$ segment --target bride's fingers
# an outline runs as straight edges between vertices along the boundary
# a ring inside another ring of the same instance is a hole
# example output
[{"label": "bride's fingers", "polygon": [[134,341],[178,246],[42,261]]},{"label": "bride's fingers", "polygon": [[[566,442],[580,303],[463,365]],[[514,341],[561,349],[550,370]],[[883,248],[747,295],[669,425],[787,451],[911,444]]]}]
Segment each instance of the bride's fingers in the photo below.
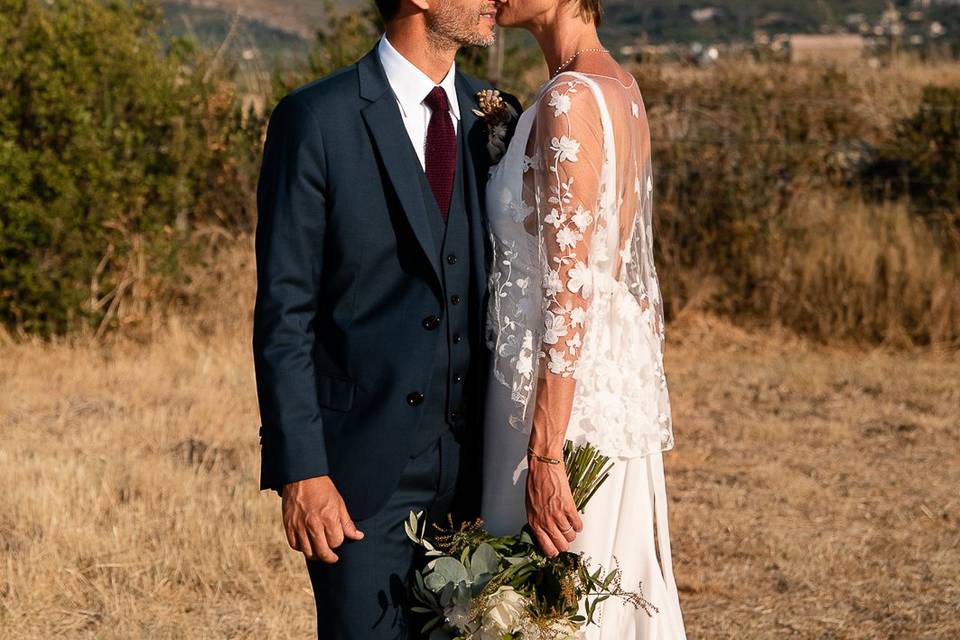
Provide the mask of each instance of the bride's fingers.
[{"label": "bride's fingers", "polygon": [[558,554],[558,550],[554,544],[551,536],[541,527],[533,527],[533,530],[539,544],[544,554],[548,557],[554,557]]},{"label": "bride's fingers", "polygon": [[572,525],[568,525],[565,527],[561,527],[560,531],[563,536],[568,543],[572,543],[577,537],[577,533]]},{"label": "bride's fingers", "polygon": [[583,530],[583,524],[582,519],[579,513],[576,509],[576,507],[574,507],[566,512],[566,516],[570,523],[573,527],[576,533],[581,533]]},{"label": "bride's fingers", "polygon": [[573,523],[571,522],[566,514],[561,513],[556,516],[555,525],[558,532],[564,539],[568,543],[572,543],[576,538],[577,532]]},{"label": "bride's fingers", "polygon": [[569,550],[569,545],[572,540],[568,539],[567,536],[571,531],[564,533],[563,530],[569,528],[569,525],[560,525],[555,522],[549,526],[548,531],[547,531],[554,546],[559,552],[565,552]]}]

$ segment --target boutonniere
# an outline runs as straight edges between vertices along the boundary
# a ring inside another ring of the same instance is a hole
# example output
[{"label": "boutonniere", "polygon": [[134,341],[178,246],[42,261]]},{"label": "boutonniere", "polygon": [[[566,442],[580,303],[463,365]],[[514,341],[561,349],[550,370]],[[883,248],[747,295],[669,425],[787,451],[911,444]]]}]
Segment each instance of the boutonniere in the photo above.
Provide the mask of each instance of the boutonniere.
[{"label": "boutonniere", "polygon": [[474,108],[472,112],[485,122],[488,136],[487,147],[492,163],[498,162],[506,150],[509,125],[519,116],[516,109],[501,96],[499,90],[487,89],[475,93],[480,108]]}]

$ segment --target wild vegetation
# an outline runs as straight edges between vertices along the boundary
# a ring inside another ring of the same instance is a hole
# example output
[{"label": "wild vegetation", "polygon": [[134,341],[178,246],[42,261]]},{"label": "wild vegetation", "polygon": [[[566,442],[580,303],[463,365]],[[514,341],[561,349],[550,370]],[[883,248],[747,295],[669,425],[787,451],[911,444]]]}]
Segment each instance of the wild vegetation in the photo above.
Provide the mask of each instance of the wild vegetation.
[{"label": "wild vegetation", "polygon": [[[675,569],[690,638],[958,638],[960,431],[958,177],[959,67],[901,62],[883,68],[830,69],[744,62],[703,69],[671,65],[635,68],[650,114],[655,149],[657,258],[668,306],[667,363],[678,448],[666,456]],[[252,111],[229,55],[158,37],[152,5],[124,0],[0,0],[0,352],[0,594],[0,639],[93,638],[306,638],[315,628],[312,596],[302,560],[283,539],[276,496],[259,494],[256,396],[249,343],[253,287],[253,199],[264,119]],[[289,88],[349,62],[368,49],[377,31],[372,14],[347,12],[317,38],[308,67],[284,70],[257,98],[269,104]],[[503,84],[527,101],[546,72],[534,53],[514,39]],[[468,50],[461,59],[466,68],[483,71],[483,54]]]},{"label": "wild vegetation", "polygon": [[[700,69],[669,65],[636,67],[652,122],[655,151],[658,262],[671,317],[688,307],[727,314],[741,322],[783,325],[821,339],[846,338],[902,345],[960,342],[958,125],[960,74],[954,65],[931,67],[904,62],[882,69],[835,69],[741,62]],[[1,0],[0,35],[9,63],[0,68],[0,178],[6,198],[0,203],[0,321],[15,333],[48,335],[135,326],[172,303],[189,305],[199,294],[188,275],[192,267],[207,265],[236,234],[250,233],[254,223],[253,198],[264,120],[242,106],[250,103],[236,83],[232,61],[179,39],[167,44],[156,38],[154,5],[117,0]],[[305,67],[278,69],[271,94],[258,99],[269,105],[290,88],[351,62],[368,50],[378,34],[377,14],[370,9],[338,14],[318,36]],[[511,38],[503,85],[528,101],[545,72],[523,38]],[[484,53],[470,49],[460,56],[463,67],[483,74]]]}]

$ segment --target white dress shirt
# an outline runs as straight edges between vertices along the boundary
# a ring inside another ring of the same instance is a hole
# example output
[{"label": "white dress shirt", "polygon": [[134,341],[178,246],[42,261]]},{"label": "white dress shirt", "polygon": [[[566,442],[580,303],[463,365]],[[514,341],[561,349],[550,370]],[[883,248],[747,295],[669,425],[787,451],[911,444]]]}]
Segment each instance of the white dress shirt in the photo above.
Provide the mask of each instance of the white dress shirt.
[{"label": "white dress shirt", "polygon": [[[425,149],[427,128],[433,111],[424,104],[424,100],[436,85],[430,78],[398,52],[388,41],[385,35],[380,38],[378,46],[378,54],[388,81],[397,100],[405,128],[422,166],[425,171]],[[450,109],[451,120],[456,133],[460,115],[455,84],[455,62],[439,85],[446,93]]]}]

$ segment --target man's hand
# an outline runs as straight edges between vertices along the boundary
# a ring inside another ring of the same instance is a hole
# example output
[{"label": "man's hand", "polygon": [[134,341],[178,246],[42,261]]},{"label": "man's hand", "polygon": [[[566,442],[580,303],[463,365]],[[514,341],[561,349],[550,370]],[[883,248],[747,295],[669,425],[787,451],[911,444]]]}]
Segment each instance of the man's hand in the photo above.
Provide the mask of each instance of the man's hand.
[{"label": "man's hand", "polygon": [[282,510],[284,526],[288,542],[293,549],[304,553],[307,559],[333,564],[340,558],[332,551],[341,546],[345,539],[360,540],[365,536],[357,528],[349,515],[344,502],[329,476],[321,476],[283,485]]},{"label": "man's hand", "polygon": [[563,466],[544,463],[531,458],[527,481],[526,501],[528,522],[543,552],[549,557],[555,557],[560,552],[568,551],[577,534],[583,530],[582,520],[574,502],[565,470]]}]

